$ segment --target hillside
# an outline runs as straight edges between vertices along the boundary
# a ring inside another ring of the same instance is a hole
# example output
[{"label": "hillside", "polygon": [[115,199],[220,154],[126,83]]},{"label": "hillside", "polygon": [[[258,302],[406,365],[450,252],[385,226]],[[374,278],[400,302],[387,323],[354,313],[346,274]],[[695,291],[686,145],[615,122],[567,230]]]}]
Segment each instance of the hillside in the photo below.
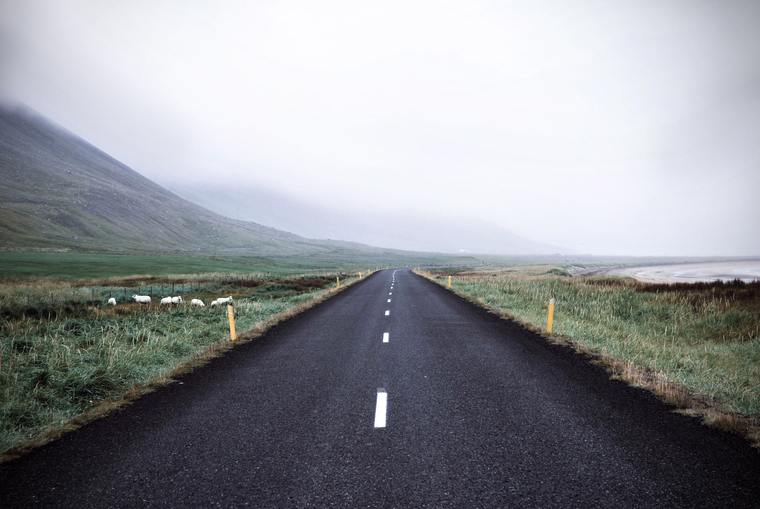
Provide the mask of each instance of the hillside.
[{"label": "hillside", "polygon": [[563,246],[550,245],[520,236],[490,221],[462,217],[439,210],[422,211],[398,210],[374,210],[342,204],[332,207],[304,201],[290,194],[250,184],[234,186],[224,181],[213,182],[185,180],[162,183],[175,193],[218,213],[245,220],[256,220],[273,227],[313,238],[348,238],[364,244],[427,252],[458,253],[472,253],[498,255],[546,255],[572,252]]},{"label": "hillside", "polygon": [[381,249],[348,242],[309,239],[252,222],[231,219],[212,212],[178,196],[141,175],[80,138],[25,108],[0,105],[0,177],[4,183],[0,190],[0,249],[55,248],[135,253],[187,253],[286,257],[293,256],[333,260],[358,256],[416,258],[413,253]]}]

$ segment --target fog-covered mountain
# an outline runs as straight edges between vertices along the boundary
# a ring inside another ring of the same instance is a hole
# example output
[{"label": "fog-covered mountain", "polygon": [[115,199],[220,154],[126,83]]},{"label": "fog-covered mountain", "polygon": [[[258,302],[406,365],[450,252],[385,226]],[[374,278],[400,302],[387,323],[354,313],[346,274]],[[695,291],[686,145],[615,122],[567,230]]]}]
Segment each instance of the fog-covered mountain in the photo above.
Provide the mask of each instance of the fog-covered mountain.
[{"label": "fog-covered mountain", "polygon": [[229,216],[258,222],[313,238],[344,238],[361,243],[399,249],[449,253],[468,253],[514,255],[568,253],[567,249],[537,242],[524,238],[494,224],[481,220],[438,217],[411,212],[371,212],[364,210],[329,208],[299,200],[286,194],[263,188],[227,188],[223,185],[195,184],[178,182],[172,183],[165,184],[179,194],[210,209]]}]

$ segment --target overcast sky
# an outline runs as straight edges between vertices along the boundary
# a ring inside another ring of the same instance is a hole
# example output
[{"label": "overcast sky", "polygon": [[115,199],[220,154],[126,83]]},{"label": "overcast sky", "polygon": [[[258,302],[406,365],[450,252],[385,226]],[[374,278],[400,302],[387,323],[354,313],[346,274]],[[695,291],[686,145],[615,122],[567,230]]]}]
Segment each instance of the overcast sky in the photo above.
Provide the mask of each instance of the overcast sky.
[{"label": "overcast sky", "polygon": [[[583,253],[653,255],[760,255],[760,1],[476,1],[215,2],[0,0],[0,91],[5,98],[23,102],[167,187],[202,190],[209,183],[234,193],[256,188],[341,214],[399,218],[403,215],[489,222],[528,238]],[[396,218],[386,228],[404,228]],[[256,216],[254,206],[242,216]]]}]

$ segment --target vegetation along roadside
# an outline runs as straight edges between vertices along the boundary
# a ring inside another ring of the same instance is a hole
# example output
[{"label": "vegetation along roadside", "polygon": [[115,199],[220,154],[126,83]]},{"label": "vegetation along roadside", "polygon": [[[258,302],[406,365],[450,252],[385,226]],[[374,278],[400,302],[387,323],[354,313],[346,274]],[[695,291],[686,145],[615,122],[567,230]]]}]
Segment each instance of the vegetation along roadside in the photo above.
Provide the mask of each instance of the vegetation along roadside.
[{"label": "vegetation along roadside", "polygon": [[505,269],[420,272],[445,287],[452,273],[452,290],[459,295],[504,317],[517,320],[530,329],[543,333],[547,318],[547,303],[551,297],[557,301],[552,340],[570,344],[578,350],[592,355],[615,375],[634,385],[649,389],[685,413],[700,416],[707,424],[744,434],[757,445],[760,441],[760,282],[748,283],[649,284],[621,278],[569,277],[561,268],[544,266]]},{"label": "vegetation along roadside", "polygon": [[[320,302],[336,292],[336,277],[340,276],[342,289],[359,280],[358,274],[331,274],[271,277],[252,274],[200,274],[168,278],[147,277],[78,281],[44,279],[0,282],[0,453],[8,459],[101,415],[169,381],[171,377],[193,368],[229,348],[226,306],[210,307],[210,302],[218,297],[233,296],[238,331],[244,331],[240,338],[244,341],[255,337],[276,323]],[[182,295],[184,303],[177,305],[160,305],[159,298],[165,295]],[[151,305],[135,303],[129,296],[144,293],[153,293]],[[192,298],[203,300],[206,307],[190,305]],[[117,300],[116,306],[106,304],[111,297]]]}]

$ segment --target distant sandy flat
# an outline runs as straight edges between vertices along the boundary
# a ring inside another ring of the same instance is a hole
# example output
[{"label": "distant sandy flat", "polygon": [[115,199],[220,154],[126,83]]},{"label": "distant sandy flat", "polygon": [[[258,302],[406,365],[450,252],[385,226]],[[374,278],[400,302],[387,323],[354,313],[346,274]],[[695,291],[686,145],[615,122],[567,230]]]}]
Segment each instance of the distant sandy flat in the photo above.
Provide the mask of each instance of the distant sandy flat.
[{"label": "distant sandy flat", "polygon": [[631,277],[644,282],[667,283],[709,282],[718,280],[727,281],[738,279],[747,282],[760,280],[760,260],[751,260],[749,261],[738,261],[695,263],[650,266],[630,267],[610,270],[607,274]]}]

